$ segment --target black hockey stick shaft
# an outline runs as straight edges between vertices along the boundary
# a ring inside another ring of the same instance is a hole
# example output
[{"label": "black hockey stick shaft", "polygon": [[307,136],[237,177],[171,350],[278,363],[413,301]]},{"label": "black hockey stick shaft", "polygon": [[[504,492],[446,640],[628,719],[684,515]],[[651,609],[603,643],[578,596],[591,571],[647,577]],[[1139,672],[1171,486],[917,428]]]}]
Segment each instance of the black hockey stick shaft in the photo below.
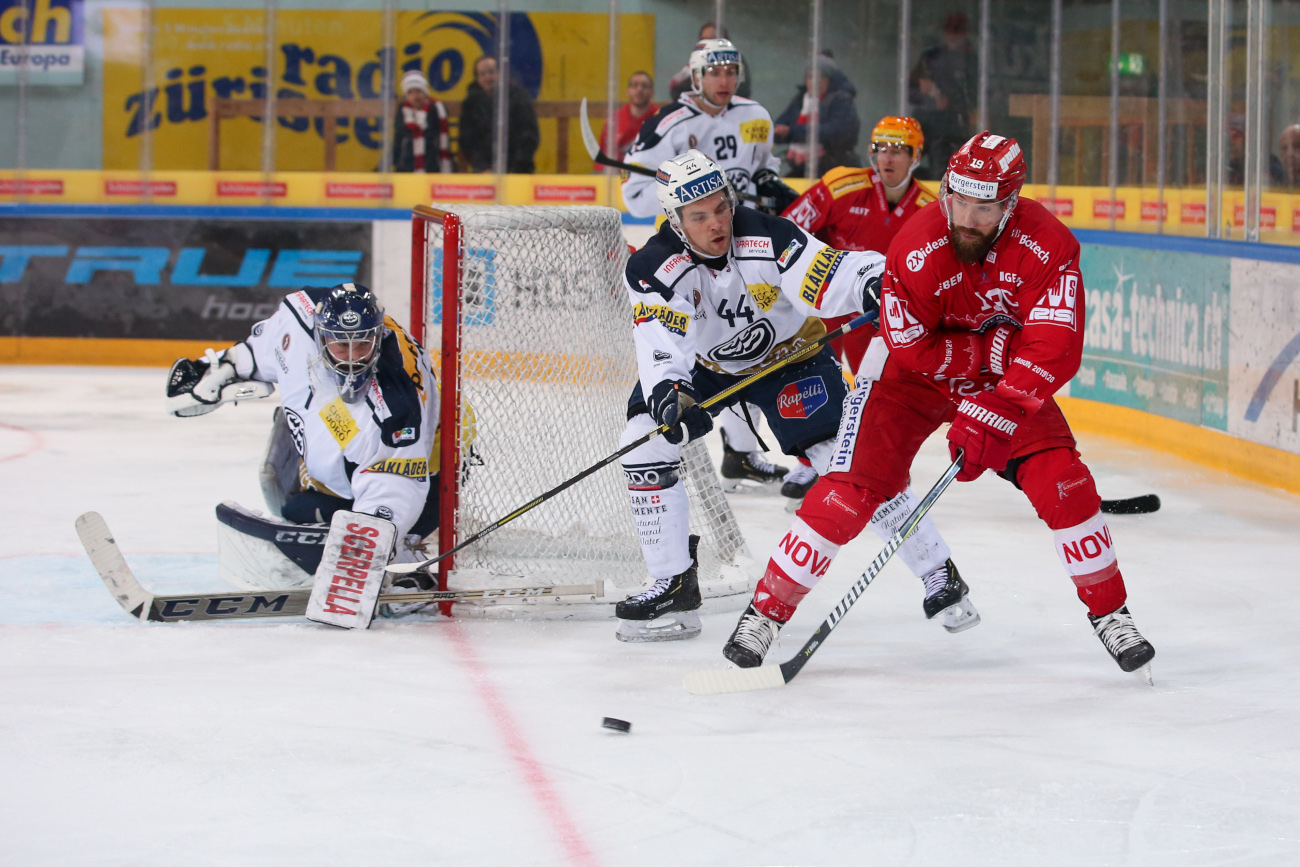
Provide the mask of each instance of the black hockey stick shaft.
[{"label": "black hockey stick shaft", "polygon": [[956,458],[911,514],[900,529],[891,536],[882,550],[794,657],[779,666],[783,678],[786,683],[794,679],[818,648],[824,644],[830,633],[843,618],[869,584],[875,579],[888,561],[915,530],[925,515],[958,474],[962,465],[963,454],[959,451]]},{"label": "black hockey stick shaft", "polygon": [[1110,500],[1105,499],[1101,501],[1100,511],[1106,514],[1150,514],[1159,510],[1162,502],[1157,494],[1147,494],[1129,498]]},{"label": "black hockey stick shaft", "polygon": [[[389,566],[386,571],[404,573],[428,571],[429,567],[469,546],[627,454],[670,430],[665,424],[653,430],[496,521],[488,525],[447,551],[420,563]],[[732,397],[775,371],[796,361],[810,357],[831,341],[875,319],[877,315],[873,312],[859,316],[772,364],[700,403],[699,407],[706,410]]]}]

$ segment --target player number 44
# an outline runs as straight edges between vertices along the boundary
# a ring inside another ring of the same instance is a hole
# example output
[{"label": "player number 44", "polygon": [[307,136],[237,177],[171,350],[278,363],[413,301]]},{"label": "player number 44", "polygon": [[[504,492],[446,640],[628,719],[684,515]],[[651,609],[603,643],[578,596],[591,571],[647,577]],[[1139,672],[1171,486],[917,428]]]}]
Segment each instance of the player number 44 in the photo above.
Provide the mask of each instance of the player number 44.
[{"label": "player number 44", "polygon": [[731,309],[726,298],[721,300],[717,309],[718,315],[727,321],[729,327],[735,328],[737,318],[744,318],[747,324],[753,324],[755,317],[755,311],[748,303],[747,298],[742,296],[735,309]]}]

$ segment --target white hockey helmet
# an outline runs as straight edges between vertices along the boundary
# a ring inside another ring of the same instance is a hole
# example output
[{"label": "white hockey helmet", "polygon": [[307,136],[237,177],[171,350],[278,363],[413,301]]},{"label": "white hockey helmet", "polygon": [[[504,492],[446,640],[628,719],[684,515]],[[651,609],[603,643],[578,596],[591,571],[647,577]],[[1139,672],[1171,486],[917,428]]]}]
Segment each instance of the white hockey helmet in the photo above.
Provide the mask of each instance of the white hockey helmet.
[{"label": "white hockey helmet", "polygon": [[699,40],[689,57],[688,66],[690,71],[692,90],[698,93],[702,92],[702,75],[708,68],[720,66],[733,65],[737,67],[737,83],[745,81],[745,70],[739,51],[730,40],[716,38]]},{"label": "white hockey helmet", "polygon": [[696,149],[691,150],[661,163],[657,172],[657,194],[659,201],[672,228],[683,241],[687,240],[681,224],[681,210],[684,206],[723,190],[733,212],[738,207],[739,201],[733,186],[720,166]]}]

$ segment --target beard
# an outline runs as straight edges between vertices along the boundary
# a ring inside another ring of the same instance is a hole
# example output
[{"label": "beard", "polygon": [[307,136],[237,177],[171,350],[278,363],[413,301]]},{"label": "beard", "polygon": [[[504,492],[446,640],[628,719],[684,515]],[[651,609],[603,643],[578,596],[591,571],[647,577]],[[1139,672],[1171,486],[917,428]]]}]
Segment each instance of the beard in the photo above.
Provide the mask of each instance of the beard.
[{"label": "beard", "polygon": [[[996,238],[998,227],[993,225],[986,233],[974,228],[953,225],[950,229],[950,241],[955,255],[959,261],[970,264],[977,264],[981,263],[993,244]],[[977,237],[968,237],[959,233],[969,233]]]}]

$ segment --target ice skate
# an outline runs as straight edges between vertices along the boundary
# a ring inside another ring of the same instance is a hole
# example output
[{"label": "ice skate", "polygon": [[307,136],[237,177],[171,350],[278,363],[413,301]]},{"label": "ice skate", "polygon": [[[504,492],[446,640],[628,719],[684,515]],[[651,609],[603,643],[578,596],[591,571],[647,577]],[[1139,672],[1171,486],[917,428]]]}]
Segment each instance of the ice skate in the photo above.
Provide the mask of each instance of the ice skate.
[{"label": "ice skate", "polygon": [[741,617],[733,633],[724,646],[723,655],[739,668],[753,668],[761,665],[772,643],[778,635],[783,624],[760,613],[751,602]]},{"label": "ice skate", "polygon": [[941,625],[951,633],[960,632],[980,624],[980,616],[968,597],[969,590],[952,560],[948,559],[944,565],[924,577],[926,595],[922,606],[927,619],[938,618]]},{"label": "ice skate", "polygon": [[798,509],[807,493],[819,477],[815,470],[809,465],[801,463],[793,470],[786,474],[781,491],[782,496],[787,498],[786,511],[793,513]]},{"label": "ice skate", "polygon": [[646,642],[690,639],[700,634],[702,628],[698,614],[694,613],[701,605],[697,571],[697,551],[699,536],[691,534],[689,548],[692,563],[688,569],[670,578],[657,579],[649,588],[618,603],[614,611],[620,622],[616,635],[617,640],[627,642]]},{"label": "ice skate", "polygon": [[1088,615],[1096,634],[1112,657],[1123,671],[1141,673],[1148,683],[1152,682],[1149,665],[1155,654],[1154,648],[1135,627],[1126,605],[1109,614],[1101,616]]},{"label": "ice skate", "polygon": [[[722,436],[724,454],[720,470],[724,490],[733,493],[749,490],[759,490],[782,483],[787,474],[787,470],[767,460],[762,451],[741,452],[731,448],[724,430]],[[758,483],[758,486],[746,485],[746,481]]]}]

